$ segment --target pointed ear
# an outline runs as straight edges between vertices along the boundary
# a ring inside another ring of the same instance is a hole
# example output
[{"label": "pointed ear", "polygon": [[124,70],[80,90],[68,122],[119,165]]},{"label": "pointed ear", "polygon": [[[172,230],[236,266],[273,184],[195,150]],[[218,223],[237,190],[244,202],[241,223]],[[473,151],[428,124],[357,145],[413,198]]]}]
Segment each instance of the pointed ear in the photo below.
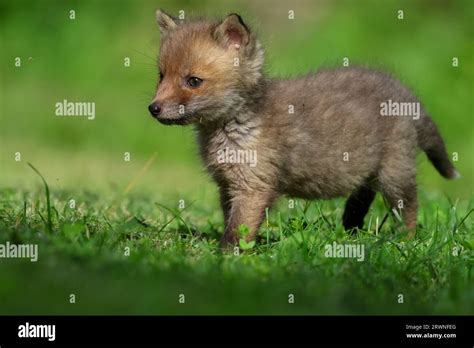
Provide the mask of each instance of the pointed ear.
[{"label": "pointed ear", "polygon": [[250,33],[249,29],[242,20],[242,18],[237,14],[230,14],[219,24],[215,30],[214,34],[217,41],[225,48],[239,50],[244,47],[249,43],[250,39]]},{"label": "pointed ear", "polygon": [[159,8],[156,12],[156,17],[160,30],[161,33],[164,34],[173,29],[177,27],[177,19],[172,17],[162,10]]}]

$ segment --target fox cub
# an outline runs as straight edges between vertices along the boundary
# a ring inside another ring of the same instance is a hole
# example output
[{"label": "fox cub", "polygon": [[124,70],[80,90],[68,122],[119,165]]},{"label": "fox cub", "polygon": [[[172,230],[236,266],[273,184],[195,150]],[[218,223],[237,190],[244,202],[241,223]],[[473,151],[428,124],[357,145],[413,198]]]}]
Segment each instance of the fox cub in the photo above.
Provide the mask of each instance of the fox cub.
[{"label": "fox cub", "polygon": [[415,231],[417,210],[416,177],[416,148],[420,147],[441,175],[447,178],[455,178],[458,174],[449,159],[442,139],[435,125],[413,94],[404,86],[387,74],[364,68],[343,68],[327,70],[292,79],[271,79],[263,74],[264,50],[255,35],[237,14],[231,14],[221,21],[198,20],[179,21],[159,9],[157,19],[161,33],[161,48],[159,54],[159,82],[156,95],[149,107],[150,114],[165,125],[194,125],[202,158],[210,173],[218,185],[225,222],[225,231],[220,243],[222,248],[233,246],[239,242],[239,226],[244,223],[249,229],[247,240],[254,239],[264,216],[265,210],[282,194],[307,199],[327,199],[349,195],[342,218],[344,227],[350,231],[363,227],[364,218],[377,192],[381,193],[389,206],[402,217],[409,231]]}]

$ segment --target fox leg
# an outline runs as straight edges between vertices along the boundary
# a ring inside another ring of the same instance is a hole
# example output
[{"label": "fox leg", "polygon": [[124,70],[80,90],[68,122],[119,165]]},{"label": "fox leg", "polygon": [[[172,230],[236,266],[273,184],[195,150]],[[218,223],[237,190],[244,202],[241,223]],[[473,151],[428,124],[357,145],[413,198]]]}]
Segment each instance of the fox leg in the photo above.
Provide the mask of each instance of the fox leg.
[{"label": "fox leg", "polygon": [[384,194],[385,197],[391,208],[393,213],[400,216],[403,220],[407,228],[408,232],[408,238],[412,238],[415,234],[416,230],[417,216],[417,203],[416,184],[411,186],[406,186],[400,195],[395,196],[388,194]]},{"label": "fox leg", "polygon": [[229,193],[228,189],[225,187],[220,187],[219,194],[220,192],[220,204],[223,212],[224,222],[225,226],[227,226],[230,214],[231,207],[232,201],[231,199],[232,197]]},{"label": "fox leg", "polygon": [[398,217],[402,218],[408,230],[408,236],[409,238],[413,237],[416,231],[417,215],[417,197],[416,176],[415,171],[411,172],[407,170],[406,174],[395,177],[394,176],[382,178],[383,181],[381,189],[383,195],[390,207],[393,213]]},{"label": "fox leg", "polygon": [[344,212],[343,217],[343,224],[344,228],[348,231],[352,230],[355,228],[362,229],[364,224],[364,218],[368,211],[370,206],[375,198],[375,192],[373,189],[363,186],[353,193],[351,194],[346,203]]},{"label": "fox leg", "polygon": [[252,192],[240,192],[236,195],[230,198],[230,207],[223,237],[221,238],[220,247],[224,249],[238,245],[240,237],[239,232],[239,226],[245,224],[249,229],[249,234],[245,237],[246,241],[250,241],[254,239],[262,222],[265,215],[265,208],[270,207],[275,197],[274,193],[266,192],[261,192],[256,191]]}]

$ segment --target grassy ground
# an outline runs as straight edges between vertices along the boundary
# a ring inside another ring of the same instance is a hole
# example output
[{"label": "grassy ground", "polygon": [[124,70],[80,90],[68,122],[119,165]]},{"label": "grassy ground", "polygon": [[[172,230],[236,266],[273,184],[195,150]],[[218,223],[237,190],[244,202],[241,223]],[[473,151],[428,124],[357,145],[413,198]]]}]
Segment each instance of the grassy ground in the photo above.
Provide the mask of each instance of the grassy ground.
[{"label": "grassy ground", "polygon": [[[382,200],[377,200],[367,220],[368,229],[353,237],[345,233],[340,222],[344,201],[320,202],[297,201],[294,206],[284,198],[264,224],[257,245],[237,255],[219,253],[216,248],[218,238],[222,230],[222,219],[214,197],[200,197],[209,204],[194,204],[185,197],[166,197],[156,200],[146,194],[116,195],[103,196],[98,192],[57,190],[52,187],[49,210],[44,188],[25,192],[3,190],[0,211],[1,242],[35,243],[39,245],[39,262],[7,260],[0,263],[0,286],[1,312],[12,314],[113,314],[408,314],[472,314],[474,306],[474,238],[472,234],[472,202],[463,201],[451,202],[445,196],[429,197],[422,194],[418,236],[408,242],[395,218],[387,214]],[[365,245],[365,258],[361,263],[355,259],[325,257],[325,245],[338,242]],[[70,304],[70,294],[75,294],[75,304]],[[75,199],[77,205],[71,209],[70,198]],[[294,303],[289,303],[290,294],[294,294]],[[178,302],[182,293],[186,303]],[[178,208],[184,201],[184,208]]]},{"label": "grassy ground", "polygon": [[[474,242],[472,217],[474,184],[472,100],[474,72],[473,37],[474,1],[386,0],[382,6],[378,0],[298,1],[291,0],[187,1],[172,0],[114,1],[26,1],[6,0],[0,3],[0,169],[0,243],[39,243],[39,260],[35,264],[28,260],[0,259],[0,314],[109,314],[113,313],[154,314],[321,314],[474,313]],[[188,14],[218,17],[237,11],[258,35],[267,51],[266,72],[271,76],[295,76],[325,66],[341,66],[345,56],[354,64],[372,66],[391,72],[413,90],[438,125],[462,178],[454,183],[441,178],[422,155],[419,162],[420,203],[418,236],[408,242],[392,216],[387,214],[383,201],[378,197],[366,220],[366,230],[353,237],[346,234],[340,224],[344,200],[306,202],[301,200],[292,209],[287,198],[282,198],[262,227],[256,245],[237,256],[218,254],[216,246],[224,227],[215,189],[200,165],[191,128],[158,126],[146,111],[157,81],[156,56],[160,37],[153,13],[158,6],[175,15],[182,9]],[[55,117],[54,104],[63,99],[96,103],[96,119]],[[325,246],[334,242],[365,245],[365,261],[325,257]],[[50,187],[50,210],[41,178],[25,163],[30,162],[42,173]],[[404,9],[404,20],[397,19],[398,10]],[[288,20],[288,10],[295,12],[295,20]],[[71,8],[77,13],[74,21],[69,18]],[[131,153],[131,161],[124,161],[124,152]],[[130,58],[131,66],[124,67],[124,57]],[[185,304],[179,302],[179,294],[185,294]],[[15,58],[21,58],[21,66],[14,66]],[[458,67],[452,64],[453,57],[458,57]],[[70,303],[70,294],[75,294],[75,304]],[[289,303],[289,294],[294,294],[294,303]]]}]

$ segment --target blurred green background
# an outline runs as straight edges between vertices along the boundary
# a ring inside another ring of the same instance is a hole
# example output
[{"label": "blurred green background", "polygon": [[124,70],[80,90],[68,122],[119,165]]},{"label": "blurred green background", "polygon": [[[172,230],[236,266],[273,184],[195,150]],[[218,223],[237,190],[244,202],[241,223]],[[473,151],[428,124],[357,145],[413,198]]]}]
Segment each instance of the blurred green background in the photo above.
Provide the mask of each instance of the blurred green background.
[{"label": "blurred green background", "polygon": [[[37,177],[26,165],[27,161],[33,163],[49,181],[51,186],[111,190],[123,190],[155,152],[156,160],[135,183],[133,190],[151,193],[213,191],[214,187],[201,167],[191,128],[161,126],[148,115],[147,106],[154,93],[157,77],[156,58],[159,46],[159,33],[155,20],[155,9],[162,8],[175,16],[182,9],[188,17],[198,15],[220,17],[236,11],[259,34],[267,52],[266,70],[269,75],[289,77],[316,70],[320,66],[341,66],[344,57],[348,57],[351,64],[373,66],[391,72],[414,90],[440,128],[449,152],[457,152],[460,160],[455,163],[464,178],[456,182],[447,182],[429,165],[424,155],[420,157],[420,183],[424,190],[445,192],[451,197],[470,198],[473,191],[473,78],[474,72],[473,43],[474,1],[376,1],[311,1],[307,0],[291,1],[216,1],[146,1],[2,1],[0,5],[1,40],[0,56],[1,62],[1,183],[2,187],[27,188],[38,184]],[[82,117],[55,117],[55,103],[63,100],[96,102],[96,118],[92,121]],[[396,14],[399,9],[404,10],[404,20],[399,20]],[[452,57],[459,58],[459,67],[452,67]],[[124,161],[124,152],[131,152],[131,162]],[[124,67],[125,57],[130,57],[131,67]],[[295,20],[288,19],[289,10],[294,10]],[[15,57],[21,58],[21,67],[15,67]],[[75,10],[75,20],[69,18],[69,10]],[[15,161],[15,152],[21,152],[21,161]]]}]

